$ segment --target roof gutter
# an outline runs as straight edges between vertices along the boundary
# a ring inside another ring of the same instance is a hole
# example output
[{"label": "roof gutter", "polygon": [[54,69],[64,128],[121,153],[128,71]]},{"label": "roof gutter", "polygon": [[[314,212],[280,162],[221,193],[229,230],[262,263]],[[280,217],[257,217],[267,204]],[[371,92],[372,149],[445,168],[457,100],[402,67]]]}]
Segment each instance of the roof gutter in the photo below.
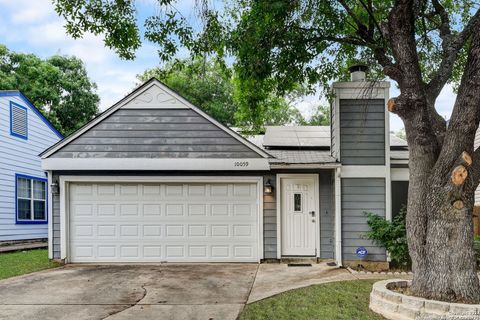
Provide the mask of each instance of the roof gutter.
[{"label": "roof gutter", "polygon": [[270,163],[270,168],[273,169],[335,169],[340,167],[342,165],[339,163],[309,163],[305,164],[299,163],[295,164],[281,163],[275,164],[277,163]]}]

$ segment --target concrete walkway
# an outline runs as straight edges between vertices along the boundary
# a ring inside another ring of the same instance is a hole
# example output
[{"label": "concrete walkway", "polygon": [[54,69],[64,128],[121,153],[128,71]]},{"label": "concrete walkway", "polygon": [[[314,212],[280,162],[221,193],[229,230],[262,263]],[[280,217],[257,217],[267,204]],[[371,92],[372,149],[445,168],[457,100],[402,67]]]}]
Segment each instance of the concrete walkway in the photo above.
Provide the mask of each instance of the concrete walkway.
[{"label": "concrete walkway", "polygon": [[310,267],[299,267],[301,266],[290,267],[286,264],[260,264],[252,290],[247,303],[251,303],[283,292],[302,287],[336,281],[354,280],[358,279],[348,271],[335,266],[331,267],[324,263],[314,264]]},{"label": "concrete walkway", "polygon": [[170,319],[233,320],[237,318],[246,303],[251,303],[282,292],[302,287],[336,281],[353,280],[364,278],[386,278],[379,275],[353,274],[347,270],[328,266],[325,262],[307,267],[290,267],[285,264],[187,264],[137,265],[72,265],[8,279],[0,281],[0,319],[26,319],[105,319],[112,320],[135,319]]}]

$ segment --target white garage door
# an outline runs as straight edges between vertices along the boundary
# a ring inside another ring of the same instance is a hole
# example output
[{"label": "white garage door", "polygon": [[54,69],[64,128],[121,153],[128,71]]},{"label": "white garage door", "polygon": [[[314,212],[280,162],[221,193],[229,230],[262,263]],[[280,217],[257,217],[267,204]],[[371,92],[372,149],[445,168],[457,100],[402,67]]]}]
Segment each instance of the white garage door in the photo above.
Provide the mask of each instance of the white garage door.
[{"label": "white garage door", "polygon": [[258,261],[258,192],[256,183],[209,183],[205,184],[189,183],[119,183],[76,183],[70,185],[69,203],[70,225],[70,262],[158,262],[162,261],[181,262],[249,262]]}]

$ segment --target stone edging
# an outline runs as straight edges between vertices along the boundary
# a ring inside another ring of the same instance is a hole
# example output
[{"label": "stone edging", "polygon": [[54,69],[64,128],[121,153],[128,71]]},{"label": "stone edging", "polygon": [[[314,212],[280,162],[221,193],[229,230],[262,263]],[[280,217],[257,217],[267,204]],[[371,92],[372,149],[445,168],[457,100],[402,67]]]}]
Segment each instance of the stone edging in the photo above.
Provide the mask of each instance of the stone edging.
[{"label": "stone edging", "polygon": [[362,271],[358,271],[353,269],[349,267],[347,267],[347,269],[350,273],[354,274],[363,275],[391,275],[400,276],[409,275],[413,275],[413,272],[409,271],[410,272],[398,272],[384,271],[380,272]]},{"label": "stone edging", "polygon": [[410,285],[411,281],[395,279],[393,280],[387,280],[376,282],[373,287],[370,297],[370,309],[390,320],[416,320],[451,319],[461,320],[480,319],[480,304],[468,304],[450,303],[409,296],[390,290],[390,288],[404,288]]}]

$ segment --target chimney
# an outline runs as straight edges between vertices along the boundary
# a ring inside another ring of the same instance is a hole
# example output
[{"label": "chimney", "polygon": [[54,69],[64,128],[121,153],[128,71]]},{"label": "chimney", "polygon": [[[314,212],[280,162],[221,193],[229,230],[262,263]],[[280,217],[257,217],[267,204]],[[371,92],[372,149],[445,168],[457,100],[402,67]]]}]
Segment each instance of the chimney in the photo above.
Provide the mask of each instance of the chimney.
[{"label": "chimney", "polygon": [[362,81],[366,81],[366,72],[368,68],[366,65],[361,64],[357,64],[349,67],[349,69],[351,77],[351,81],[353,82]]}]

